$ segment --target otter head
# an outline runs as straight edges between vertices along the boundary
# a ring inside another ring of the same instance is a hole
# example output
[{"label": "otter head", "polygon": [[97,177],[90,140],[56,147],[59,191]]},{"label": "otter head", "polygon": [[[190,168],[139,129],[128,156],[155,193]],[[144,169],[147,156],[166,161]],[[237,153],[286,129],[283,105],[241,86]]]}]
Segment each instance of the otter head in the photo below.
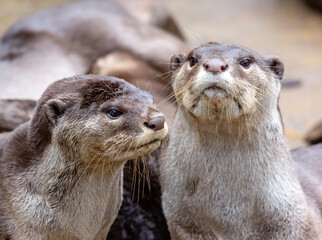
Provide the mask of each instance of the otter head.
[{"label": "otter head", "polygon": [[197,118],[203,121],[213,121],[216,117],[232,119],[236,119],[242,116],[253,115],[259,108],[264,111],[268,108],[273,107],[277,108],[277,102],[280,90],[280,81],[282,78],[284,69],[283,64],[277,57],[269,57],[265,58],[247,48],[235,45],[230,45],[214,43],[209,43],[192,50],[188,55],[182,54],[173,56],[171,60],[171,70],[173,74],[173,87],[177,100],[187,111]]},{"label": "otter head", "polygon": [[56,146],[62,151],[73,154],[73,158],[78,157],[85,161],[90,159],[104,161],[124,161],[138,157],[148,153],[159,147],[160,141],[167,135],[167,127],[163,114],[158,111],[153,103],[152,96],[146,92],[140,90],[123,80],[117,78],[100,76],[89,75],[87,76],[78,76],[71,78],[58,81],[51,85],[45,92],[39,102],[31,127],[31,135],[34,140],[36,145],[43,148],[51,144]]}]

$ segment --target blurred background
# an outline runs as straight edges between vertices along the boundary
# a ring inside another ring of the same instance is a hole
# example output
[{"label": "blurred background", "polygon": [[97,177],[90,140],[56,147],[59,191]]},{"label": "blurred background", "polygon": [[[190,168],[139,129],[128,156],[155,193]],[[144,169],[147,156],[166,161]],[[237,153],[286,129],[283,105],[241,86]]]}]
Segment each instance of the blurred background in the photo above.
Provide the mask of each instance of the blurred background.
[{"label": "blurred background", "polygon": [[[290,148],[306,145],[303,139],[306,132],[315,124],[322,120],[322,13],[311,8],[302,0],[241,0],[237,1],[219,0],[201,0],[197,1],[187,0],[163,0],[166,4],[176,19],[184,34],[195,48],[205,42],[212,41],[223,43],[234,43],[244,45],[264,55],[277,55],[283,59],[285,66],[285,78],[293,80],[300,80],[300,85],[283,89],[280,98],[280,105]],[[76,0],[0,0],[0,34],[2,35],[8,27],[21,18],[45,7],[65,2],[71,2]]]}]

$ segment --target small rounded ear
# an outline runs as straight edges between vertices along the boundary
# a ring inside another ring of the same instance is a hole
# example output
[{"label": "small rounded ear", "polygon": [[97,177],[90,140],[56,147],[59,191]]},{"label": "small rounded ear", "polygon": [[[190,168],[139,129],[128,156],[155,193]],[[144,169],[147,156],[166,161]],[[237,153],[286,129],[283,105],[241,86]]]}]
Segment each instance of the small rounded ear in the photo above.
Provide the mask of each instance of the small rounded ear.
[{"label": "small rounded ear", "polygon": [[282,61],[281,61],[279,57],[274,56],[270,56],[266,58],[265,61],[269,67],[272,72],[276,75],[279,80],[282,80],[284,72],[284,65]]},{"label": "small rounded ear", "polygon": [[186,55],[187,54],[179,54],[172,56],[172,57],[170,61],[170,68],[171,72],[173,72],[179,68],[181,66],[184,59]]},{"label": "small rounded ear", "polygon": [[52,99],[48,101],[47,101],[43,107],[45,113],[48,119],[51,124],[56,125],[58,121],[58,120],[64,113],[68,104],[63,101],[58,99]]},{"label": "small rounded ear", "polygon": [[209,42],[205,45],[219,45],[219,43],[217,42],[211,42],[213,41]]}]

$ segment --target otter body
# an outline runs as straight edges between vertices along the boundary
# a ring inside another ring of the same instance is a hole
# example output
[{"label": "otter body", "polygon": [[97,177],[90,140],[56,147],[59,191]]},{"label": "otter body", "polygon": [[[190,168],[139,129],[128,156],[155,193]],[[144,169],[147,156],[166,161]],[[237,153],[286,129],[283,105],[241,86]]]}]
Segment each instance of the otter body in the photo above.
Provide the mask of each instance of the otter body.
[{"label": "otter body", "polygon": [[315,199],[305,195],[296,174],[284,135],[282,123],[278,108],[278,100],[283,72],[283,65],[277,57],[264,58],[250,50],[236,45],[221,45],[213,42],[193,50],[188,56],[180,54],[171,59],[171,69],[173,73],[173,88],[179,104],[173,123],[169,145],[161,163],[162,202],[172,239],[208,239],[229,240],[233,239],[248,240],[252,239],[269,240],[277,239],[294,240],[320,240],[322,227],[321,212],[322,207],[316,199],[322,199],[321,193]]},{"label": "otter body", "polygon": [[107,234],[110,227],[117,215],[121,204],[123,188],[122,181],[123,165],[127,160],[137,158],[156,149],[167,133],[163,115],[155,108],[151,95],[136,88],[123,80],[115,78],[89,75],[60,80],[49,86],[39,101],[32,120],[20,126],[0,145],[0,239],[106,239]]}]

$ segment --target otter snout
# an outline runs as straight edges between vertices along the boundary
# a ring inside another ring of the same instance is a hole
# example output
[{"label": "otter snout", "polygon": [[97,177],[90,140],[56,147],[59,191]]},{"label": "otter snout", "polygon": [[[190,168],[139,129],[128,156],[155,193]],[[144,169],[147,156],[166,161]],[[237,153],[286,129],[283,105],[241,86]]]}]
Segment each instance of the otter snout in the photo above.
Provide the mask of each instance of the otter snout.
[{"label": "otter snout", "polygon": [[165,124],[165,119],[164,115],[160,113],[156,113],[156,114],[151,115],[148,121],[144,122],[144,126],[155,131],[157,131],[163,129]]},{"label": "otter snout", "polygon": [[210,59],[202,65],[205,70],[214,74],[220,73],[225,71],[229,68],[228,64],[225,63],[219,59],[215,58],[211,58],[213,59]]}]

